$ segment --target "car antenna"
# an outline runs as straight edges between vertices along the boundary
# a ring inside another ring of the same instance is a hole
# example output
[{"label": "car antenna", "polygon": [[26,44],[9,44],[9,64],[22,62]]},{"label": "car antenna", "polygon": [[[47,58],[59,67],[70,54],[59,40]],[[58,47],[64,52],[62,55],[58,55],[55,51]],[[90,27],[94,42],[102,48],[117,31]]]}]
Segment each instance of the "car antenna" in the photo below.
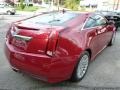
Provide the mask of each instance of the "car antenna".
[{"label": "car antenna", "polygon": [[[52,17],[53,15],[53,20],[55,20],[54,9],[53,4],[54,6],[54,0],[51,0],[50,4],[51,12],[50,11],[51,15]],[[53,26],[52,23],[50,23],[52,29]]]},{"label": "car antenna", "polygon": [[60,10],[60,2],[59,4],[60,0],[57,0],[57,1],[58,13]]},{"label": "car antenna", "polygon": [[62,11],[63,15],[66,11],[64,8]]}]

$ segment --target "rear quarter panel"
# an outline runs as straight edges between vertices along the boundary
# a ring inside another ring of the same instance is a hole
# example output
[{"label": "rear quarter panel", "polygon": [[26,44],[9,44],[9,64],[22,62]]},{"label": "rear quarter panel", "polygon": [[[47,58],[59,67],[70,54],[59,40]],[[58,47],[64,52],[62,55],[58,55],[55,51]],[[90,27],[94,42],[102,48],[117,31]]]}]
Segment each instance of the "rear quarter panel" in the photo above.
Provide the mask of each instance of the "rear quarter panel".
[{"label": "rear quarter panel", "polygon": [[79,17],[75,19],[68,23],[69,26],[63,31],[59,33],[59,37],[57,46],[55,54],[55,57],[60,58],[60,60],[56,61],[53,62],[59,62],[59,65],[57,66],[62,65],[59,67],[65,67],[64,70],[68,73],[66,74],[71,75],[68,77],[71,77],[73,71],[79,59],[80,55],[84,50],[86,46],[86,41],[87,43],[86,38],[88,37],[84,34],[86,33],[85,31],[81,31],[82,25],[84,24],[85,16],[83,16],[84,18],[81,19],[81,17]]},{"label": "rear quarter panel", "polygon": [[68,56],[66,57],[70,56],[68,57],[73,56],[80,56],[80,54],[86,47],[87,38],[86,31],[83,31],[81,30],[85,20],[86,20],[86,16],[84,15],[82,16],[80,16],[74,19],[67,23],[68,25],[66,29],[64,31],[60,32],[59,36],[58,45],[56,51],[56,55],[59,56]]}]

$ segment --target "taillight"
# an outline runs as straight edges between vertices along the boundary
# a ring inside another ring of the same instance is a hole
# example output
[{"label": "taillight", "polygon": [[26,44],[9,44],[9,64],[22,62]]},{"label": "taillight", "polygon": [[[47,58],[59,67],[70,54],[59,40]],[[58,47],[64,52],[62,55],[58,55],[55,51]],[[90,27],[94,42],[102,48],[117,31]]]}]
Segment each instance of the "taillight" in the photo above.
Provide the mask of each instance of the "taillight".
[{"label": "taillight", "polygon": [[6,35],[5,39],[8,40],[11,34],[10,32],[13,27],[12,28],[12,24],[10,25],[8,26],[10,26],[6,34]]},{"label": "taillight", "polygon": [[47,45],[46,54],[50,56],[53,56],[55,52],[58,40],[59,34],[57,31],[52,31],[49,37],[48,44]]}]

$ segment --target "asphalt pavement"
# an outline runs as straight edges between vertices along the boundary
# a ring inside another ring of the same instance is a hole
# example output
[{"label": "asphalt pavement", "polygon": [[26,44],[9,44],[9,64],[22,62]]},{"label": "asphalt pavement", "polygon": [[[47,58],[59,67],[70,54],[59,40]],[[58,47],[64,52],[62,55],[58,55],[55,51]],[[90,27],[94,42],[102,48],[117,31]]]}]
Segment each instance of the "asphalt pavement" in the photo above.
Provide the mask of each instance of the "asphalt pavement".
[{"label": "asphalt pavement", "polygon": [[120,90],[120,31],[119,29],[116,36],[116,40],[113,46],[105,48],[96,58],[95,61],[91,62],[87,73],[83,80],[79,82],[75,83],[73,83],[69,81],[64,81],[60,83],[55,84],[51,84],[38,80],[37,80],[26,75],[21,73],[17,73],[11,70],[10,66],[4,54],[4,49],[5,35],[9,27],[10,23],[19,19],[24,18],[24,16],[5,16],[4,19],[0,19],[0,90],[2,89],[5,90]]}]

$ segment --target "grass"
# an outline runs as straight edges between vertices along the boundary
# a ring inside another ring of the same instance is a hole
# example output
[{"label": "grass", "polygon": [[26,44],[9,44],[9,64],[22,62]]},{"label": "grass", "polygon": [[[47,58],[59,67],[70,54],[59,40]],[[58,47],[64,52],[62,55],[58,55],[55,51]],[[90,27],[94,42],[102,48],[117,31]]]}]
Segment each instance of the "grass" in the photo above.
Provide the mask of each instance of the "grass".
[{"label": "grass", "polygon": [[25,6],[24,10],[23,8],[22,10],[20,6],[18,6],[17,5],[16,10],[21,11],[25,11],[32,12],[37,10],[41,8],[37,6]]}]

